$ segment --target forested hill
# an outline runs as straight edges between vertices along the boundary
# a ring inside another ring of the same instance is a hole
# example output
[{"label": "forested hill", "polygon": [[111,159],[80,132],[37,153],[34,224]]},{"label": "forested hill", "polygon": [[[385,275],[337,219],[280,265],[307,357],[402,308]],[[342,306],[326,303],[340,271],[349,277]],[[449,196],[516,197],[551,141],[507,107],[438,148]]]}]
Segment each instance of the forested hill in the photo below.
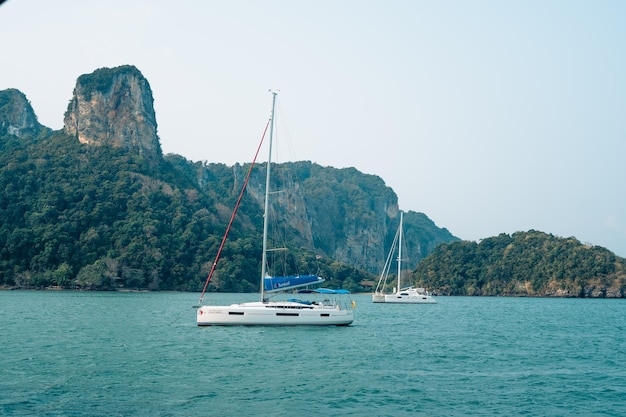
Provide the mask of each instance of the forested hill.
[{"label": "forested hill", "polygon": [[421,262],[411,276],[422,286],[436,290],[441,294],[456,295],[586,297],[601,297],[622,298],[626,297],[626,260],[601,247],[584,245],[573,237],[563,238],[533,230],[526,232],[518,232],[511,235],[505,234],[481,240],[480,243],[464,241],[439,245],[430,256]]},{"label": "forested hill", "polygon": [[[56,287],[98,289],[200,290],[217,252],[249,165],[194,162],[177,155],[161,155],[150,85],[137,68],[127,65],[115,68],[102,68],[79,78],[64,118],[64,130],[54,131],[41,125],[24,94],[14,88],[0,92],[0,287],[25,288]],[[410,211],[404,215],[405,265],[415,269],[410,282],[448,295],[492,295],[586,297],[625,297],[626,261],[603,248],[583,245],[574,238],[562,238],[536,231],[522,232],[483,239],[480,243],[461,241],[444,228],[438,227],[424,214]],[[366,175],[353,168],[337,169],[304,161],[277,165],[272,189],[279,190],[297,182],[306,213],[292,218],[285,228],[285,239],[293,243],[288,273],[319,273],[328,279],[328,287],[364,291],[381,269],[399,222],[398,198],[377,175]],[[244,292],[259,290],[264,178],[264,164],[259,164],[254,170],[209,290]]]},{"label": "forested hill", "polygon": [[[213,261],[240,190],[248,165],[230,166],[189,161],[178,155],[161,155],[149,86],[138,70],[131,66],[97,70],[89,76],[80,76],[67,112],[64,130],[52,131],[39,124],[25,96],[17,90],[0,91],[0,284],[0,286],[26,288],[54,286],[98,289],[123,288],[162,290],[200,290]],[[317,272],[329,279],[328,286],[360,291],[362,281],[371,281],[381,268],[399,221],[398,197],[379,177],[362,173],[355,169],[337,169],[306,162],[280,164],[275,171],[291,171],[291,179],[275,181],[301,181],[308,217],[297,218],[286,227],[292,242],[301,243],[313,232],[314,252],[305,251],[302,244],[293,251],[294,257],[306,262],[300,273]],[[262,216],[263,163],[255,169],[209,290],[244,292],[259,290]],[[457,240],[447,229],[438,227],[423,213],[410,212],[405,215],[407,253],[413,267],[439,244]]]},{"label": "forested hill", "polygon": [[[76,283],[86,288],[106,288],[112,287],[193,290],[201,288],[228,222],[248,166],[194,163],[176,155],[168,155],[157,165],[146,163],[143,157],[120,148],[84,146],[60,131],[44,138],[29,139],[6,136],[0,138],[0,252],[0,285],[24,287],[60,286],[71,287]],[[316,188],[305,196],[314,225],[319,226],[315,238],[320,260],[322,273],[337,280],[329,284],[360,290],[359,281],[372,279],[397,226],[397,197],[379,178],[362,174],[355,170],[337,170],[302,161],[289,167],[305,177],[303,181]],[[260,262],[262,219],[261,201],[254,191],[262,186],[263,165],[258,165],[253,172],[249,191],[245,196],[223,255],[215,285],[224,291],[253,291],[257,290]],[[455,239],[447,230],[437,228],[425,215],[411,212],[408,216],[414,239],[410,243],[414,256],[424,258],[438,243]],[[303,240],[301,225],[293,225],[292,233],[295,240]]]}]

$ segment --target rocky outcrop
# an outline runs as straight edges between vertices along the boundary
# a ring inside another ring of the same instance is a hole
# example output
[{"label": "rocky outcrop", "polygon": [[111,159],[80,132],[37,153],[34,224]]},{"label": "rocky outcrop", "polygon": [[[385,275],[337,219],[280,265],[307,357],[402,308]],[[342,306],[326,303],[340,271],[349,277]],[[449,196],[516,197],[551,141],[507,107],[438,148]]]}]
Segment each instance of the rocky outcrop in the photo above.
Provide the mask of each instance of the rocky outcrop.
[{"label": "rocky outcrop", "polygon": [[19,137],[36,137],[41,131],[43,126],[39,124],[36,116],[29,102],[24,94],[16,89],[7,89],[0,92],[0,136],[9,135],[13,135]]},{"label": "rocky outcrop", "polygon": [[160,158],[162,154],[157,133],[157,126],[153,103],[152,92],[148,82],[136,67],[127,65],[114,68],[101,68],[90,74],[83,75],[78,78],[74,93],[64,118],[64,128],[66,133],[77,137],[81,143],[98,146],[105,145],[126,148],[148,158]]},{"label": "rocky outcrop", "polygon": [[[364,174],[353,168],[341,168],[323,167],[307,160],[291,163],[275,164],[274,172],[276,178],[274,187],[280,190],[280,201],[275,207],[271,200],[272,212],[285,212],[278,205],[288,204],[288,216],[280,221],[288,222],[286,228],[295,232],[290,241],[302,238],[301,247],[314,250],[320,256],[340,261],[355,267],[379,275],[387,256],[399,224],[400,212],[397,195],[380,177]],[[412,269],[439,244],[459,240],[446,229],[439,228],[424,213],[405,212],[403,249],[406,267]],[[252,174],[246,192],[261,208],[264,204],[265,172],[261,164]],[[245,168],[239,165],[234,167],[235,193],[241,186],[241,182],[235,179],[245,177]],[[206,170],[223,169],[214,165],[205,167]]]}]

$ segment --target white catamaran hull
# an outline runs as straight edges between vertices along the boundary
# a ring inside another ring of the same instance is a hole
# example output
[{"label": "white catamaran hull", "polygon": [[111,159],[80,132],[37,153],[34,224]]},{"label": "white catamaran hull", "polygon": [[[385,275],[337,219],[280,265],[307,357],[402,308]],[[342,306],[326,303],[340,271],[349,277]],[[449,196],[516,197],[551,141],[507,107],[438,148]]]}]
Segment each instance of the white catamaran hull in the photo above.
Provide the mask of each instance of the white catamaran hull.
[{"label": "white catamaran hull", "polygon": [[382,297],[384,297],[384,301],[379,301],[373,300],[373,302],[392,303],[422,304],[435,304],[436,300],[430,296],[410,296],[394,294],[387,294]]},{"label": "white catamaran hull", "polygon": [[404,290],[398,293],[386,294],[376,293],[372,294],[372,303],[396,303],[419,304],[434,304],[438,301],[430,295],[411,288],[407,291]]},{"label": "white catamaran hull", "polygon": [[384,303],[385,301],[385,294],[375,293],[373,294],[372,295],[372,302],[375,303]]},{"label": "white catamaran hull", "polygon": [[197,326],[230,326],[234,325],[265,326],[295,326],[307,325],[314,326],[327,325],[346,326],[353,322],[353,311],[346,309],[340,309],[334,306],[322,305],[304,305],[293,302],[249,302],[251,303],[234,304],[227,306],[202,306],[197,309]]}]

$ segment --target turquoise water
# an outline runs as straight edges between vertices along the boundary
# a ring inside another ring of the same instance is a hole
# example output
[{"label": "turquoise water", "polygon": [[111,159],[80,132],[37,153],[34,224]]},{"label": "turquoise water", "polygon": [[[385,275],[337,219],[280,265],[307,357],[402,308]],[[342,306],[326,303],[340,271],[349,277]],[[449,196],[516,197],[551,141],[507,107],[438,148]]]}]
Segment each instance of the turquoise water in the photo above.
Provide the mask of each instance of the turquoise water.
[{"label": "turquoise water", "polygon": [[[0,415],[17,416],[402,416],[513,415],[546,416],[626,416],[626,301],[620,300],[440,297],[437,305],[396,305],[372,304],[368,295],[352,296],[358,302],[352,327],[304,328],[226,327],[196,327],[194,305],[199,294],[181,293],[119,293],[0,291]],[[209,296],[220,303],[240,302],[255,296],[221,294]]]}]

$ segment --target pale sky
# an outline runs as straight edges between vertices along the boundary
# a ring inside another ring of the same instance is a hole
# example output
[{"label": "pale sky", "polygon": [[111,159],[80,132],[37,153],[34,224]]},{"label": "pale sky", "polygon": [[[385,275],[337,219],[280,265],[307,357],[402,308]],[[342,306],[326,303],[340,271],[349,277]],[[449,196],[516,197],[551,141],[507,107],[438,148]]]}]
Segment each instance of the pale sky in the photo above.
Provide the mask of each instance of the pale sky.
[{"label": "pale sky", "polygon": [[280,90],[279,102],[297,158],[336,168],[350,167],[381,177],[398,195],[401,210],[422,212],[459,238],[474,241],[500,234],[533,229],[605,247],[626,258],[626,0],[405,0],[227,0],[117,0],[102,2],[79,0],[9,0],[0,6],[0,89],[17,88],[28,97],[42,125],[59,130],[77,78],[104,66],[135,65],[151,84],[162,150],[192,160],[231,164],[251,161],[271,109],[270,89]]}]

